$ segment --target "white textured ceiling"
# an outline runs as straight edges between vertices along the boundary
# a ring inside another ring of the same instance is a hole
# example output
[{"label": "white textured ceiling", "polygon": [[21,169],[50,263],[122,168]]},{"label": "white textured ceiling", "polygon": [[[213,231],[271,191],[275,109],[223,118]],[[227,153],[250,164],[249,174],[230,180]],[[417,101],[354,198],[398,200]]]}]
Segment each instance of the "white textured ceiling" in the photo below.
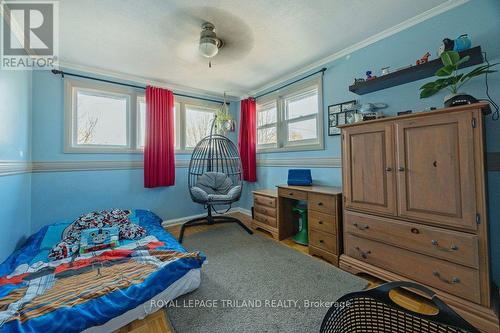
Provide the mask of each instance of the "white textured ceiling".
[{"label": "white textured ceiling", "polygon": [[[231,95],[240,95],[261,87],[271,81],[392,27],[446,2],[444,0],[222,0],[61,0],[60,5],[60,62],[96,68],[219,93],[226,91]],[[209,21],[216,25],[216,34],[225,41],[226,45],[212,61],[214,66],[208,69],[207,60],[198,55],[197,50],[200,28],[202,21]]]}]

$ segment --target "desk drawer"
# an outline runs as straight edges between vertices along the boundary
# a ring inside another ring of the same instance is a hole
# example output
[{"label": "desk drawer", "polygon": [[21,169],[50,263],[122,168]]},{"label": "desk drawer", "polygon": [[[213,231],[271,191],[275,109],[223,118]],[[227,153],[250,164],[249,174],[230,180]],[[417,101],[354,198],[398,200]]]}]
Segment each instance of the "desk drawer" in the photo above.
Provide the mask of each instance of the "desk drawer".
[{"label": "desk drawer", "polygon": [[254,201],[255,205],[260,205],[267,206],[273,208],[277,207],[276,206],[276,198],[264,196],[256,195],[254,195]]},{"label": "desk drawer", "polygon": [[309,245],[322,249],[331,253],[337,254],[337,240],[335,235],[312,229],[309,229]]},{"label": "desk drawer", "polygon": [[347,232],[364,238],[368,238],[436,257],[471,267],[478,268],[478,236],[470,234],[431,227],[418,224],[373,216],[346,211],[345,216],[345,227]]},{"label": "desk drawer", "polygon": [[333,234],[337,234],[337,227],[336,216],[322,213],[310,210],[308,212],[308,222],[310,227],[317,230]]},{"label": "desk drawer", "polygon": [[278,195],[281,197],[285,197],[298,200],[307,200],[308,196],[307,193],[302,191],[290,189],[278,188]]},{"label": "desk drawer", "polygon": [[480,302],[480,279],[478,270],[445,261],[388,245],[379,242],[361,238],[355,236],[350,234],[346,234],[345,241],[345,252],[348,256],[396,273],[416,281],[478,303]]},{"label": "desk drawer", "polygon": [[264,223],[270,226],[275,227],[277,226],[276,219],[276,218],[271,217],[255,212],[254,215],[255,220],[259,222]]},{"label": "desk drawer", "polygon": [[317,211],[329,214],[335,214],[336,210],[336,200],[335,202],[336,197],[331,195],[320,194],[314,193],[310,193],[308,200],[308,208],[311,210]]},{"label": "desk drawer", "polygon": [[263,206],[263,205],[258,204],[254,206],[254,212],[271,217],[276,217],[277,215],[276,209],[275,208],[271,208],[267,206]]}]

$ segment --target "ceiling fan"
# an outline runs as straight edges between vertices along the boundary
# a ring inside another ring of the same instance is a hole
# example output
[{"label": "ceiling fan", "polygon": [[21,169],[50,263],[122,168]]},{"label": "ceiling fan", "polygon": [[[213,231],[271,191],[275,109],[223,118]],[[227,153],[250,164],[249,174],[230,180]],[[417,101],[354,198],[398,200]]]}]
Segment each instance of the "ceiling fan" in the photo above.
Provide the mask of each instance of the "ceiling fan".
[{"label": "ceiling fan", "polygon": [[[218,54],[219,50],[224,46],[224,41],[217,37],[215,31],[215,27],[211,22],[206,22],[201,25],[202,30],[200,35],[199,46],[199,53],[206,58],[212,58]],[[209,61],[209,68],[211,68],[211,61]]]}]

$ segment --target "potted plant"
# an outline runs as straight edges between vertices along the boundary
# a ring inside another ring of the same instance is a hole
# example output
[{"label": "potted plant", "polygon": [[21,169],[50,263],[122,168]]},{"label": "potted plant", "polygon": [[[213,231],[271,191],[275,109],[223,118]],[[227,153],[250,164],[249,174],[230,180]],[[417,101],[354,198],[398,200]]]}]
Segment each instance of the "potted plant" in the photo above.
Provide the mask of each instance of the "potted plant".
[{"label": "potted plant", "polygon": [[492,67],[497,65],[498,63],[479,66],[466,74],[458,74],[457,71],[462,64],[469,61],[470,57],[466,56],[461,58],[458,52],[454,51],[446,51],[441,54],[441,59],[443,66],[434,74],[439,77],[436,81],[427,83],[420,87],[420,98],[427,98],[446,88],[451,93],[444,97],[444,105],[447,107],[474,103],[478,101],[475,98],[465,93],[460,92],[460,88],[464,85],[471,79],[478,76],[490,73],[496,72],[496,70],[491,70]]}]

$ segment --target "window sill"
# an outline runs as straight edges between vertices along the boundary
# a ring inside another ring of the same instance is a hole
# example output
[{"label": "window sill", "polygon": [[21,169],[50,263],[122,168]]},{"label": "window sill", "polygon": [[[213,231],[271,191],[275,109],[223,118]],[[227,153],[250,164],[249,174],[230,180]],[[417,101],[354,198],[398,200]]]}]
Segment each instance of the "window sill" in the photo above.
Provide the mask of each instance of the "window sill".
[{"label": "window sill", "polygon": [[317,151],[324,150],[324,145],[325,144],[321,143],[320,144],[306,145],[292,145],[279,148],[257,148],[257,154],[270,153],[281,153],[290,152],[311,151]]}]

